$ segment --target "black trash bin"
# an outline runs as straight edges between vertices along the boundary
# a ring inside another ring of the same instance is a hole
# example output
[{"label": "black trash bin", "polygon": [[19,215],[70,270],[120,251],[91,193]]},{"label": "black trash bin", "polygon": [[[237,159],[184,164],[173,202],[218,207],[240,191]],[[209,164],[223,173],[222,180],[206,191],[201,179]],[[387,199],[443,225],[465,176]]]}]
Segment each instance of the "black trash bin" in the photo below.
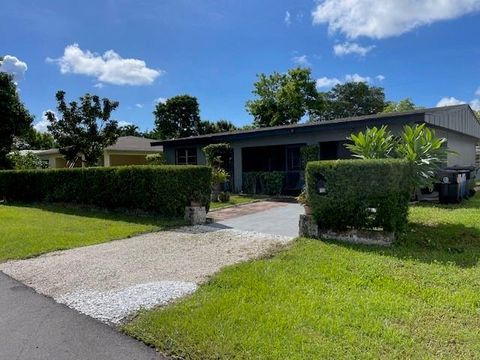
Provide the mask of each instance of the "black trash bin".
[{"label": "black trash bin", "polygon": [[466,181],[464,194],[464,198],[468,198],[474,195],[475,193],[476,176],[477,172],[477,168],[474,166],[455,166],[447,168],[447,170],[451,170],[458,171],[466,176]]},{"label": "black trash bin", "polygon": [[454,170],[438,170],[438,176],[440,180],[440,184],[438,185],[439,195],[439,202],[442,204],[453,204],[461,202],[462,198],[460,180],[461,182],[461,175],[458,171]]}]

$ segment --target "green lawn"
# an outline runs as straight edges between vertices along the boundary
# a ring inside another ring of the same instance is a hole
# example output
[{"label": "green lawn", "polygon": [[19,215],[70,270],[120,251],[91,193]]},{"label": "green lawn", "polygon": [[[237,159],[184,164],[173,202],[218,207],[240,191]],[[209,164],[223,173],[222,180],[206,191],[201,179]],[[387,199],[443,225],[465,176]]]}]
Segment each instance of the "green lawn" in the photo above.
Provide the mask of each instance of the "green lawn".
[{"label": "green lawn", "polygon": [[210,210],[214,210],[235,205],[238,205],[257,201],[263,197],[248,196],[238,195],[231,195],[230,200],[231,201],[223,203],[219,202],[211,202],[210,205]]},{"label": "green lawn", "polygon": [[146,217],[139,217],[89,210],[67,209],[56,206],[26,206],[0,205],[0,262],[12,259],[21,259],[39,255],[48,252],[95,244],[128,237],[137,234],[157,230],[182,223],[182,221],[174,219],[158,219]]},{"label": "green lawn", "polygon": [[392,359],[406,358],[423,359],[480,359],[480,195],[463,205],[447,207],[421,205],[411,208],[411,229],[401,244],[389,249],[302,239],[271,257],[226,268],[189,298],[171,306],[144,312],[131,323],[123,327],[125,332],[159,348],[163,352],[189,359],[369,359],[373,358]]}]

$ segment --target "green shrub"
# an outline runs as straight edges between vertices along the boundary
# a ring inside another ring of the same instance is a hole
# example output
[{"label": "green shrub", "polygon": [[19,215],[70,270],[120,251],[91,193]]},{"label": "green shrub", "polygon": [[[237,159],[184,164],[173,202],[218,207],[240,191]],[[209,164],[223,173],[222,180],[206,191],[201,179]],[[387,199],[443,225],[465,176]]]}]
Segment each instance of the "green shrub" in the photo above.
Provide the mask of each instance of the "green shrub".
[{"label": "green shrub", "polygon": [[104,208],[117,208],[148,211],[167,216],[178,216],[183,214],[185,206],[189,205],[190,201],[198,201],[204,206],[208,206],[210,200],[211,184],[211,168],[203,166],[127,166],[122,167],[71,169],[28,170],[22,171],[0,171],[0,198],[5,198],[12,201],[29,202],[57,202],[89,205]]},{"label": "green shrub", "polygon": [[[412,169],[410,164],[406,160],[392,159],[374,159],[370,160],[345,160],[309,162],[306,169],[307,191],[307,197],[314,216],[322,228],[344,230],[349,228],[362,229],[369,229],[382,228],[386,231],[402,232],[406,229]],[[325,194],[318,190],[324,184]]]},{"label": "green shrub", "polygon": [[436,174],[438,169],[446,164],[448,152],[446,145],[448,139],[436,137],[435,130],[430,129],[423,124],[417,124],[413,126],[405,125],[400,138],[396,139],[388,129],[387,126],[368,128],[363,132],[356,133],[347,138],[353,143],[345,145],[347,149],[352,152],[354,157],[365,159],[395,158],[407,160],[411,165],[413,170],[412,177],[412,189],[432,188],[434,183],[437,181]]},{"label": "green shrub", "polygon": [[26,151],[28,152],[21,153],[18,151],[7,154],[7,158],[13,169],[18,170],[39,169],[43,169],[48,168],[48,162],[43,162],[37,155],[32,152]]},{"label": "green shrub", "polygon": [[247,193],[255,194],[278,195],[282,193],[285,177],[285,173],[278,171],[274,171],[272,172],[247,172],[243,173],[243,191]]},{"label": "green shrub", "polygon": [[159,153],[155,154],[152,154],[146,155],[146,160],[149,165],[166,165],[167,163],[164,153]]},{"label": "green shrub", "polygon": [[218,168],[223,168],[229,161],[232,155],[232,150],[231,146],[227,143],[220,143],[216,144],[211,144],[206,146],[202,149],[205,155],[207,163],[210,166]]},{"label": "green shrub", "polygon": [[320,146],[317,144],[310,144],[312,145],[307,145],[302,147],[300,150],[301,153],[302,169],[305,169],[308,162],[321,160],[320,159]]}]

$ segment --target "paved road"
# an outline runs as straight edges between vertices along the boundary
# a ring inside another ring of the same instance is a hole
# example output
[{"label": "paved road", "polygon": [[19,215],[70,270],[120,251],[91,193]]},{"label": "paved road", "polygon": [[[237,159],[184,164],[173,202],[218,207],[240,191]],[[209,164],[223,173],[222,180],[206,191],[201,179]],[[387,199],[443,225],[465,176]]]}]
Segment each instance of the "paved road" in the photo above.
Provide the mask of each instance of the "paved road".
[{"label": "paved road", "polygon": [[135,340],[120,333],[109,327],[64,306],[56,303],[51,299],[38,294],[31,289],[0,272],[0,359],[11,360],[134,360],[157,360],[164,359],[152,349]]},{"label": "paved road", "polygon": [[267,234],[271,234],[292,237],[297,237],[299,232],[298,223],[300,214],[304,213],[303,207],[297,204],[285,203],[280,206],[263,211],[241,216],[219,221],[216,223],[218,224],[238,230],[247,231],[253,231]]}]

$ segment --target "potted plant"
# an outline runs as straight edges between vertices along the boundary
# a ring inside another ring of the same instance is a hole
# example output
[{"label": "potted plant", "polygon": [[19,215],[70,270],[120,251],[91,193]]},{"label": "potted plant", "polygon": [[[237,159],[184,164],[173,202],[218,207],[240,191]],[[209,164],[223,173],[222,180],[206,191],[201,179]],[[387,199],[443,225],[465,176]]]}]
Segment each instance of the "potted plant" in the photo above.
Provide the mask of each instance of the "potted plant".
[{"label": "potted plant", "polygon": [[308,200],[306,188],[304,187],[301,192],[299,196],[296,198],[298,202],[299,203],[304,206],[305,214],[306,215],[311,215],[312,213],[312,208],[311,208]]},{"label": "potted plant", "polygon": [[202,195],[200,192],[196,191],[194,191],[190,199],[190,206],[193,207],[201,207],[202,205]]},{"label": "potted plant", "polygon": [[229,176],[228,172],[221,168],[213,168],[212,171],[212,200],[214,201],[218,201],[219,194],[221,193],[223,184],[228,181],[229,177]]}]

